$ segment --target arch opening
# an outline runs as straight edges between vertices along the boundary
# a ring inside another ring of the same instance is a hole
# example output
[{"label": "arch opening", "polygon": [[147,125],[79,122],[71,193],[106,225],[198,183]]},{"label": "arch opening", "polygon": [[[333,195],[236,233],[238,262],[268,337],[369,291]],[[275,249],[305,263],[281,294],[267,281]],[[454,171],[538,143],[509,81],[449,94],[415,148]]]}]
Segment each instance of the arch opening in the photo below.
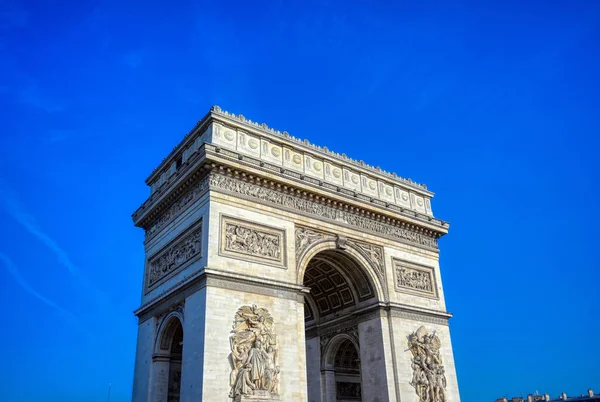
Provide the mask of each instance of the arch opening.
[{"label": "arch opening", "polygon": [[183,328],[181,320],[178,316],[173,315],[166,317],[159,334],[157,346],[157,352],[154,359],[154,368],[156,375],[162,377],[166,387],[160,385],[162,381],[157,381],[156,400],[170,402],[180,402],[180,396],[182,366],[183,344]]},{"label": "arch opening", "polygon": [[[348,335],[357,328],[350,323],[356,322],[350,319],[354,312],[377,302],[381,291],[378,287],[377,278],[369,270],[368,263],[357,254],[348,249],[344,250],[335,247],[335,243],[325,248],[318,244],[319,250],[310,256],[302,272],[302,284],[310,290],[305,296],[305,321],[307,348],[313,350],[320,347],[320,361],[315,360],[316,355],[312,352],[313,361],[307,361],[308,392],[311,397],[320,400],[345,402],[362,400],[360,349],[358,335]],[[332,338],[330,328],[343,330]],[[343,326],[348,323],[346,334]]]},{"label": "arch opening", "polygon": [[305,320],[307,327],[315,324],[319,324],[338,317],[355,309],[359,306],[377,298],[377,292],[368,272],[350,255],[340,250],[325,250],[319,252],[310,259],[306,266],[303,277],[303,285],[311,290],[306,296],[305,313]]},{"label": "arch opening", "polygon": [[182,356],[183,348],[183,328],[180,322],[177,319],[177,325],[175,326],[170,347],[169,377],[167,402],[180,402],[181,377]]},{"label": "arch opening", "polygon": [[341,402],[351,402],[362,401],[361,379],[361,375],[359,353],[353,342],[348,339],[344,339],[338,346],[334,356],[333,367],[335,379],[335,391],[336,401]]}]

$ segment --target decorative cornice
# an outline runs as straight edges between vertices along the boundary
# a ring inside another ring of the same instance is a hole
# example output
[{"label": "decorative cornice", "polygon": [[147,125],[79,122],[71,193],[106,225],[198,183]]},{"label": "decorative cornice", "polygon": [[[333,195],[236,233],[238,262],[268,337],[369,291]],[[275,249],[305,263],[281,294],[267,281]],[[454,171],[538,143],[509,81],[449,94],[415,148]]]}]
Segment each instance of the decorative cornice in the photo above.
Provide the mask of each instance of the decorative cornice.
[{"label": "decorative cornice", "polygon": [[[194,172],[189,179],[184,181],[167,196],[157,201],[156,205],[145,203],[143,208],[145,213],[135,224],[146,229],[146,241],[150,240],[178,216],[210,190],[232,193],[239,197],[268,204],[274,204],[310,216],[316,216],[320,219],[328,220],[335,224],[344,224],[353,228],[360,228],[394,240],[404,241],[434,250],[437,250],[437,239],[444,234],[418,225],[384,215],[371,212],[340,201],[336,201],[289,186],[284,186],[271,180],[267,180],[244,172],[239,172],[230,168],[213,165],[210,174],[206,168],[201,168]],[[362,250],[371,254],[371,250]]]},{"label": "decorative cornice", "polygon": [[208,119],[212,112],[210,110],[203,118],[199,120],[195,126],[187,133],[177,145],[173,147],[172,151],[163,159],[157,167],[153,169],[152,173],[149,175],[145,181],[148,186],[156,177],[159,172],[163,170],[165,166],[169,161],[173,160],[176,155],[187,145],[187,142],[210,123],[210,119]]},{"label": "decorative cornice", "polygon": [[[281,178],[303,187],[305,192],[313,190],[327,191],[335,196],[341,197],[352,202],[358,201],[376,208],[385,209],[396,214],[420,221],[427,225],[437,226],[447,231],[449,227],[449,223],[425,213],[420,212],[408,206],[399,205],[391,201],[387,201],[336,185],[331,184],[294,170],[267,163],[259,159],[211,144],[204,144],[203,148],[207,158],[215,165],[228,165],[222,168],[229,170],[239,170],[243,176],[246,167],[262,174],[275,175]],[[415,195],[406,193],[407,200]]]},{"label": "decorative cornice", "polygon": [[306,328],[308,339],[317,336],[322,336],[332,333],[338,333],[343,330],[378,317],[395,317],[407,319],[423,323],[442,325],[448,326],[448,321],[453,315],[444,311],[424,309],[390,303],[376,303],[362,309],[350,313],[342,317],[321,323],[318,323]]},{"label": "decorative cornice", "polygon": [[[185,209],[203,195],[208,189],[205,182],[200,180],[206,176],[206,171],[203,169],[198,169],[177,183],[170,183],[164,191],[158,192],[153,194],[132,214],[132,218],[136,226],[149,230],[147,234],[147,240],[152,237],[163,227],[172,221],[178,213]],[[150,224],[154,223],[157,219],[161,221],[156,228],[150,228]],[[175,177],[181,179],[184,172]]]},{"label": "decorative cornice", "polygon": [[289,288],[277,286],[267,286],[254,282],[243,281],[239,279],[230,277],[212,274],[208,274],[207,279],[207,286],[216,287],[240,292],[257,294],[284,299],[293,300],[299,302],[303,302],[303,295],[298,291],[289,290]]},{"label": "decorative cornice", "polygon": [[141,305],[134,313],[138,317],[145,315],[150,310],[170,299],[175,295],[185,294],[184,290],[193,288],[194,292],[207,286],[212,286],[265,295],[304,302],[305,287],[294,283],[271,280],[240,274],[236,274],[209,267],[204,267],[196,271]]},{"label": "decorative cornice", "polygon": [[247,119],[241,114],[237,115],[228,112],[215,105],[211,109],[212,113],[228,118],[244,125],[268,134],[274,135],[284,140],[292,142],[315,151],[337,159],[342,162],[350,164],[363,169],[369,170],[375,173],[386,176],[393,180],[402,182],[403,183],[423,190],[427,190],[427,185],[417,183],[410,179],[403,178],[394,173],[385,171],[379,167],[375,167],[367,164],[362,160],[356,160],[349,157],[343,153],[341,154],[330,150],[325,146],[321,147],[312,143],[306,139],[302,139],[292,136],[286,131],[275,130],[264,123],[260,124]]},{"label": "decorative cornice", "polygon": [[434,250],[438,249],[437,240],[442,234],[407,222],[376,214],[339,202],[332,202],[323,197],[308,197],[305,191],[289,187],[283,190],[275,186],[271,187],[259,178],[246,174],[243,180],[236,178],[231,174],[223,172],[218,173],[212,172],[209,177],[211,190],[220,191],[258,202],[277,205],[283,209],[288,209],[293,212],[318,218],[336,224],[340,224],[366,231],[398,241],[406,242]]},{"label": "decorative cornice", "polygon": [[394,173],[385,171],[379,167],[375,167],[367,164],[363,161],[350,158],[346,154],[334,152],[325,147],[318,146],[305,139],[302,139],[292,136],[286,131],[281,132],[270,127],[264,123],[260,124],[251,120],[247,119],[241,114],[237,115],[228,112],[215,105],[210,110],[180,142],[172,151],[153,171],[146,181],[149,184],[167,164],[174,159],[175,155],[179,154],[192,137],[206,127],[212,118],[219,117],[222,119],[228,120],[252,130],[274,137],[278,139],[326,156],[342,163],[354,166],[362,170],[366,170],[416,189],[433,194],[428,190],[426,185],[417,183],[410,179],[403,178]]},{"label": "decorative cornice", "polygon": [[442,311],[422,308],[395,303],[389,303],[389,310],[392,317],[402,318],[422,322],[441,325],[448,325],[448,320],[452,317],[451,313]]},{"label": "decorative cornice", "polygon": [[[355,200],[360,202],[370,204],[377,209],[384,209],[412,220],[422,222],[425,227],[439,227],[438,237],[446,233],[449,227],[448,223],[428,215],[388,203],[382,203],[376,199],[369,198],[357,193],[347,194],[345,188],[329,188],[326,183],[320,182],[306,176],[302,176],[297,173],[266,164],[252,158],[208,144],[204,144],[198,148],[178,170],[172,174],[168,180],[139,207],[132,217],[136,226],[146,229],[146,240],[150,240],[163,227],[167,225],[181,212],[205,194],[207,190],[206,182],[201,180],[206,175],[206,171],[216,167],[223,170],[228,170],[240,175],[252,177],[252,173],[234,168],[228,165],[220,165],[224,163],[228,164],[230,159],[235,164],[242,165],[272,174],[276,174],[288,180],[303,180],[310,187],[314,187],[318,190],[333,191],[342,198],[349,198],[346,208],[364,212],[368,215],[383,217],[381,213],[371,212],[361,207],[351,206]],[[309,193],[309,189],[298,190],[311,198],[324,199],[323,195]],[[291,185],[283,183],[273,184],[273,180],[268,180],[274,185],[284,189]],[[346,203],[332,199],[327,202],[335,205],[346,205]]]}]

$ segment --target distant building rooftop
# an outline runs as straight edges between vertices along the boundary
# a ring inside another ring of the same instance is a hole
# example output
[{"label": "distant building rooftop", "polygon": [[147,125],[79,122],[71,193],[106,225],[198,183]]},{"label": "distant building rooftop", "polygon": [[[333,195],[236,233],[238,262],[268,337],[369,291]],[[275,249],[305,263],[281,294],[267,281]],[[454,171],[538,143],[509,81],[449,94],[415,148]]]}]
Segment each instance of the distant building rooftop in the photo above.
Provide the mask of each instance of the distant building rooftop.
[{"label": "distant building rooftop", "polygon": [[593,389],[588,389],[587,395],[584,394],[580,396],[568,396],[565,392],[555,398],[551,398],[549,394],[539,395],[533,395],[529,394],[527,398],[519,397],[512,397],[510,400],[506,397],[496,399],[496,402],[533,402],[537,401],[558,402],[562,402],[566,401],[577,402],[581,401],[600,402],[600,394],[594,394]]}]

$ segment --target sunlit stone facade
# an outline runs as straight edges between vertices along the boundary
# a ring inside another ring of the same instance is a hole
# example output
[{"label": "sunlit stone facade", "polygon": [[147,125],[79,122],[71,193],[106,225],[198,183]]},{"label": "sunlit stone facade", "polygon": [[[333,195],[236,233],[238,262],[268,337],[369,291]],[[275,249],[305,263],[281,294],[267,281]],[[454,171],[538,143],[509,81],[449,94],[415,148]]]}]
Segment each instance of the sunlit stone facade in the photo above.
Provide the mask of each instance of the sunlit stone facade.
[{"label": "sunlit stone facade", "polygon": [[431,206],[432,194],[426,187],[298,139],[214,107],[146,180],[151,196],[133,215],[134,223],[145,230],[145,267],[141,305],[136,312],[139,322],[133,401],[347,401],[460,402],[446,309],[439,265],[438,238],[447,233],[449,224],[434,217]]}]

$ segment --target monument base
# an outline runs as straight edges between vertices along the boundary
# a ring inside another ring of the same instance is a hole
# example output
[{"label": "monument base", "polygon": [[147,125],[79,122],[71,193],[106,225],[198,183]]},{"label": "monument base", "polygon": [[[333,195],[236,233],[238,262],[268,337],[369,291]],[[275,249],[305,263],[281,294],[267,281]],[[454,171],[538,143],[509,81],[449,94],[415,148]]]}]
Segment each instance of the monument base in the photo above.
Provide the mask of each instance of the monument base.
[{"label": "monument base", "polygon": [[259,390],[255,390],[252,395],[240,395],[235,398],[233,402],[279,402],[280,400],[279,395],[273,395],[267,391]]}]

